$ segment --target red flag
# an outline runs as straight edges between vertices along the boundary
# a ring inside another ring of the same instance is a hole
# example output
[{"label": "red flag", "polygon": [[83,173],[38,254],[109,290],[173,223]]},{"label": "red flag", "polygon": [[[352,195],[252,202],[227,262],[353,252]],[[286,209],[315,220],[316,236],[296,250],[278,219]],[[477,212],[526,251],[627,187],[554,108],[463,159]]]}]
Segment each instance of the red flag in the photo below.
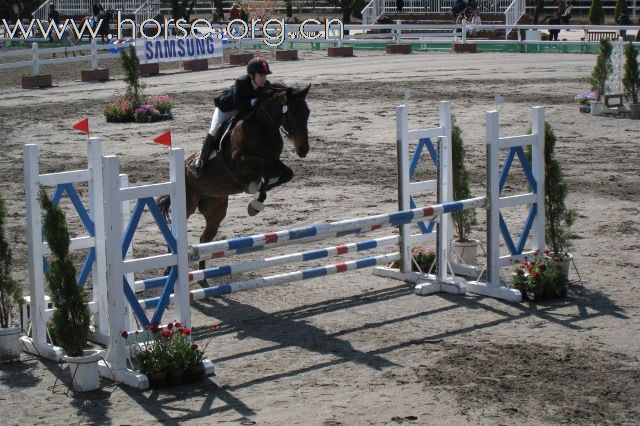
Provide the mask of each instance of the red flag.
[{"label": "red flag", "polygon": [[80,131],[81,132],[88,135],[89,133],[89,120],[90,119],[86,118],[73,125],[73,128]]},{"label": "red flag", "polygon": [[155,141],[153,142],[171,147],[172,145],[171,137],[171,133],[172,132],[168,131],[152,140]]}]

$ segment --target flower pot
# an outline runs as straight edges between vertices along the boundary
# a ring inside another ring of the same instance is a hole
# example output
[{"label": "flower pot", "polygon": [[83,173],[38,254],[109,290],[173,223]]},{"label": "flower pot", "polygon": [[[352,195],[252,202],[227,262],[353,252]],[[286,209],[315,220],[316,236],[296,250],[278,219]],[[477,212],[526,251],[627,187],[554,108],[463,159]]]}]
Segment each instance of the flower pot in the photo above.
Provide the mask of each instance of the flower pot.
[{"label": "flower pot", "polygon": [[589,104],[580,104],[579,107],[579,111],[582,113],[590,113],[591,109]]},{"label": "flower pot", "polygon": [[590,101],[590,111],[591,115],[597,116],[598,115],[603,115],[606,109],[604,103],[605,102],[595,101]]},{"label": "flower pot", "polygon": [[156,372],[147,374],[147,375],[149,382],[150,387],[157,388],[163,387],[167,385],[167,381],[168,373],[163,371],[164,372]]},{"label": "flower pot", "polygon": [[83,356],[72,357],[67,355],[63,357],[64,361],[68,362],[70,371],[72,378],[72,382],[74,390],[80,392],[84,392],[98,389],[100,384],[100,379],[98,366],[98,362],[102,357],[101,351],[93,350],[85,350]]},{"label": "flower pot", "polygon": [[11,362],[19,360],[21,351],[20,341],[19,337],[22,330],[18,327],[10,327],[6,328],[0,328],[0,362]]},{"label": "flower pot", "polygon": [[478,248],[481,243],[477,240],[469,240],[464,242],[460,241],[454,241],[453,245],[458,255],[462,259],[463,264],[470,265],[477,265],[476,257],[477,257]]},{"label": "flower pot", "polygon": [[640,104],[629,104],[630,114],[630,118],[633,119],[640,119]]},{"label": "flower pot", "polygon": [[173,369],[168,372],[167,379],[167,383],[170,385],[181,385],[185,383],[186,383],[186,370],[184,369]]},{"label": "flower pot", "polygon": [[202,364],[192,365],[192,366],[188,367],[185,373],[186,377],[185,377],[187,382],[197,382],[203,379],[205,375],[205,369]]},{"label": "flower pot", "polygon": [[551,260],[554,267],[564,282],[568,281],[571,262],[573,259],[573,255],[569,253],[566,253],[559,256],[561,257],[547,256],[549,260]]}]

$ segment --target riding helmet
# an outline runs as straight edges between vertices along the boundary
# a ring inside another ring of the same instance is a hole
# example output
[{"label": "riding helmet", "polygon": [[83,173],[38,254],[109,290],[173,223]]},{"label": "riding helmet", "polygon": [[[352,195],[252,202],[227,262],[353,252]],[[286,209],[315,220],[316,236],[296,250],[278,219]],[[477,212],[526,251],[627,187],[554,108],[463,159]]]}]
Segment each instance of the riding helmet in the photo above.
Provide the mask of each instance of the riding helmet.
[{"label": "riding helmet", "polygon": [[258,73],[264,75],[271,74],[268,63],[262,55],[257,57],[253,58],[248,62],[247,69],[247,74],[253,74]]}]

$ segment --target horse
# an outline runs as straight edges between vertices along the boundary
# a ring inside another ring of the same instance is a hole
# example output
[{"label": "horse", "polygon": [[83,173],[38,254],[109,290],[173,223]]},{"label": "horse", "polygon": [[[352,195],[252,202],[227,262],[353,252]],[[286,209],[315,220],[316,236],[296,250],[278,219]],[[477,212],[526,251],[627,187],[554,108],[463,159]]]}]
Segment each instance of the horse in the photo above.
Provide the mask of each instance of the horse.
[{"label": "horse", "polygon": [[[63,27],[63,25],[58,25],[58,28],[61,32],[61,37],[58,37],[58,34],[52,30],[50,36],[52,41],[59,41],[65,49],[64,54],[66,58],[68,55],[67,48],[72,47],[79,45],[81,41],[78,38],[76,32],[72,30],[70,26]],[[76,55],[75,51],[72,51],[73,57],[77,56]],[[56,57],[55,53],[52,54],[53,58]],[[82,56],[83,54],[81,51],[80,53]]]},{"label": "horse", "polygon": [[[187,219],[197,210],[204,216],[206,224],[199,241],[205,243],[212,241],[216,236],[220,224],[226,215],[229,195],[245,192],[256,195],[247,208],[249,215],[253,216],[261,211],[268,191],[291,180],[294,172],[280,160],[284,145],[280,129],[293,141],[296,154],[301,158],[305,158],[309,150],[307,123],[310,112],[305,100],[311,85],[301,90],[275,84],[269,87],[257,103],[256,107],[247,114],[239,117],[233,129],[225,134],[221,143],[221,150],[205,164],[199,178],[185,170]],[[157,202],[164,216],[168,219],[171,200],[169,196],[161,196]],[[185,161],[185,168],[197,161],[199,153],[192,153]],[[205,269],[205,260],[199,262],[199,269]]]}]

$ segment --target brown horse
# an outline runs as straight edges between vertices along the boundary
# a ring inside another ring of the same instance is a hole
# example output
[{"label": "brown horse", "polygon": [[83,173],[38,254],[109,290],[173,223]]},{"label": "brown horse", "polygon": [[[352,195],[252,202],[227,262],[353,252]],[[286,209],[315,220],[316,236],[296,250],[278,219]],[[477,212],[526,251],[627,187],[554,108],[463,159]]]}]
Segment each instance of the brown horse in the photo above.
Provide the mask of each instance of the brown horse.
[{"label": "brown horse", "polygon": [[[220,224],[226,215],[229,196],[243,192],[254,193],[257,197],[249,204],[248,213],[252,216],[260,212],[267,191],[292,179],[294,173],[280,159],[284,144],[280,131],[281,127],[293,141],[297,155],[303,159],[309,150],[307,125],[310,111],[305,101],[310,85],[301,91],[280,85],[272,85],[267,89],[255,108],[245,116],[239,117],[235,126],[223,139],[221,152],[206,163],[199,178],[186,171],[186,186],[187,218],[193,214],[197,208],[206,220],[206,226],[200,238],[201,243],[211,242],[216,235]],[[168,196],[158,198],[158,203],[164,215],[168,217],[171,202]],[[194,153],[186,159],[186,167],[196,160],[198,154]],[[200,269],[205,269],[204,261],[200,261]]]}]

